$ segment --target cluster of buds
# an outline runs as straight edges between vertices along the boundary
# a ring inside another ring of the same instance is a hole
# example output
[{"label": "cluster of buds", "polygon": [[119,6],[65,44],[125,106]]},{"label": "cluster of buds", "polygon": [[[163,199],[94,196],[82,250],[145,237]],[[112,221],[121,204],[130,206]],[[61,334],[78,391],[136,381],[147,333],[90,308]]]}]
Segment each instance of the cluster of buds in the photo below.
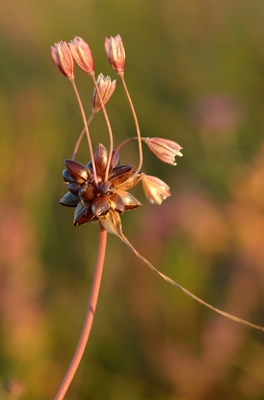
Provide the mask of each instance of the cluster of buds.
[{"label": "cluster of buds", "polygon": [[[163,200],[171,195],[169,186],[159,178],[141,173],[142,159],[142,141],[163,162],[176,166],[175,157],[182,156],[181,147],[178,143],[167,139],[154,137],[150,138],[141,137],[139,126],[134,108],[124,80],[125,54],[122,38],[118,35],[114,37],[106,38],[104,46],[108,61],[121,80],[131,108],[137,132],[137,137],[125,139],[114,152],[113,145],[113,136],[111,126],[106,111],[105,106],[115,90],[116,86],[116,80],[112,81],[109,76],[105,77],[101,72],[95,80],[93,55],[89,46],[82,38],[76,37],[68,43],[61,41],[51,48],[51,56],[58,70],[71,81],[77,94],[85,125],[82,135],[86,132],[90,151],[91,160],[86,166],[74,160],[80,141],[80,137],[75,149],[73,160],[65,160],[66,169],[62,173],[69,192],[61,199],[60,204],[71,207],[76,207],[74,218],[74,225],[80,225],[84,223],[99,220],[102,224],[107,213],[122,213],[127,210],[131,210],[141,205],[139,201],[127,191],[141,181],[145,195],[151,203],[161,204]],[[92,95],[92,102],[91,113],[88,123],[80,101],[74,80],[74,62],[88,74],[93,79],[94,89]],[[94,155],[88,129],[94,114],[103,109],[109,133],[110,145],[108,151],[102,144],[98,144]],[[137,168],[127,164],[120,164],[118,153],[121,147],[130,141],[138,139],[140,160]]]}]

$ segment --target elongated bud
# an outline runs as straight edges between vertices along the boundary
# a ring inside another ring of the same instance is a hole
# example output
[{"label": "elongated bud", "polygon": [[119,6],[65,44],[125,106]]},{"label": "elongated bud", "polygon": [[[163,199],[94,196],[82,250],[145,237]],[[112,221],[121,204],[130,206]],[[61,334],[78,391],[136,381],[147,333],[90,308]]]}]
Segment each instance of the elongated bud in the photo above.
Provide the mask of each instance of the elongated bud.
[{"label": "elongated bud", "polygon": [[115,36],[113,39],[112,35],[109,39],[107,38],[106,37],[104,45],[106,54],[109,62],[113,69],[118,73],[124,72],[125,58],[125,50],[123,44],[122,39],[120,35]]},{"label": "elongated bud", "polygon": [[158,178],[153,176],[147,175],[143,175],[142,180],[142,184],[144,192],[147,198],[152,204],[155,203],[160,205],[162,202],[164,200],[171,195],[169,186],[164,182]]},{"label": "elongated bud", "polygon": [[152,137],[154,138],[142,138],[142,140],[146,143],[149,148],[160,160],[164,162],[175,166],[177,164],[175,161],[175,157],[178,156],[183,156],[183,155],[180,151],[182,148],[178,143],[164,138]]},{"label": "elongated bud", "polygon": [[[106,104],[112,95],[116,87],[116,80],[112,81],[110,77],[109,76],[105,77],[101,72],[97,79],[97,86],[102,100],[104,105]],[[93,111],[97,112],[102,108],[102,104],[98,93],[96,88],[95,87],[93,92],[92,99],[92,103]]]},{"label": "elongated bud", "polygon": [[89,74],[91,74],[94,70],[94,62],[92,53],[89,46],[88,45],[83,39],[79,37],[75,37],[74,39],[70,41],[69,45],[71,53],[75,61],[78,65],[82,69]]},{"label": "elongated bud", "polygon": [[51,56],[54,63],[61,73],[68,78],[72,78],[74,77],[73,68],[74,70],[73,58],[67,43],[65,41],[61,41],[59,42],[54,44],[54,46],[51,46]]}]

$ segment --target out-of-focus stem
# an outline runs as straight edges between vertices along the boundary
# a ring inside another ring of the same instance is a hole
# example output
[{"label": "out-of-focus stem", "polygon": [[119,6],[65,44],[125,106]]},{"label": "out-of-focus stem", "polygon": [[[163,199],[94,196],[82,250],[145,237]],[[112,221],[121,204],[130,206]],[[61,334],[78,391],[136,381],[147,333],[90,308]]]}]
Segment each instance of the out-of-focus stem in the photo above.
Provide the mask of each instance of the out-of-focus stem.
[{"label": "out-of-focus stem", "polygon": [[105,181],[107,181],[109,172],[112,155],[113,149],[113,137],[111,125],[105,108],[99,89],[95,78],[95,74],[93,73],[89,74],[89,75],[92,79],[93,83],[95,87],[100,100],[102,109],[106,123],[109,134],[109,155],[107,164],[106,168],[105,177]]},{"label": "out-of-focus stem", "polygon": [[80,338],[74,355],[70,365],[62,383],[54,399],[55,400],[63,400],[66,393],[73,378],[78,367],[82,357],[88,340],[92,325],[96,308],[97,302],[100,286],[104,262],[105,256],[106,247],[107,239],[107,232],[104,227],[100,223],[100,231],[99,236],[97,257],[93,281],[89,302],[86,314],[85,320]]},{"label": "out-of-focus stem", "polygon": [[69,79],[73,87],[79,106],[83,120],[84,124],[84,126],[87,138],[90,155],[91,160],[93,169],[94,179],[97,186],[98,184],[97,174],[96,170],[94,157],[92,145],[88,127],[87,121],[84,110],[78,91],[75,83],[74,78],[70,78],[72,79]]},{"label": "out-of-focus stem", "polygon": [[[75,146],[72,157],[72,160],[75,160],[76,156],[77,153],[82,139],[86,131],[84,127],[81,133],[82,134],[80,134]],[[95,113],[92,111],[89,118],[87,122],[87,126],[89,126],[93,118]]]},{"label": "out-of-focus stem", "polygon": [[117,74],[119,76],[126,94],[131,110],[133,117],[136,129],[138,140],[139,159],[139,163],[135,173],[136,174],[140,171],[143,163],[143,155],[142,146],[141,135],[138,121],[136,113],[128,90],[126,85],[123,72],[121,72]]}]

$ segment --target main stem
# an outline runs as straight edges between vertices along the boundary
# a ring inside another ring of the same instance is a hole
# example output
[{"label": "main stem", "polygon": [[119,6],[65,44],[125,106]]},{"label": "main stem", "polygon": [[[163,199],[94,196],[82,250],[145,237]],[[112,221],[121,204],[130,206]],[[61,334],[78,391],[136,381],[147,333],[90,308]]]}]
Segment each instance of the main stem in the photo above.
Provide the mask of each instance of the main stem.
[{"label": "main stem", "polygon": [[96,308],[98,297],[101,281],[104,262],[106,249],[107,237],[107,232],[104,227],[100,223],[100,230],[98,244],[98,248],[97,257],[92,287],[88,306],[84,323],[80,338],[74,355],[70,365],[61,385],[54,399],[55,400],[63,400],[66,393],[75,374],[80,362],[82,357],[90,334],[91,328],[93,323],[94,315]]}]

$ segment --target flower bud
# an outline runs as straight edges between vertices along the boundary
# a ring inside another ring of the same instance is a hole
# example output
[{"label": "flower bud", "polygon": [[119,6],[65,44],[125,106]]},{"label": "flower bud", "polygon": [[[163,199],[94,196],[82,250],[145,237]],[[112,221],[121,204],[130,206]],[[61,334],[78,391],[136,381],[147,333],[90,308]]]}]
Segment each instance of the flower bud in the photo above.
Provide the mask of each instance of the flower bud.
[{"label": "flower bud", "polygon": [[72,55],[69,48],[67,43],[65,41],[61,41],[59,42],[54,44],[54,46],[51,46],[51,56],[54,63],[61,73],[67,77],[68,78],[74,78],[73,69],[74,68]]},{"label": "flower bud", "polygon": [[75,61],[78,65],[82,69],[89,74],[91,74],[94,70],[94,62],[92,53],[89,46],[88,45],[83,39],[79,37],[75,37],[74,39],[70,41],[69,45],[71,53]]},{"label": "flower bud", "polygon": [[164,162],[175,166],[177,164],[175,161],[175,157],[178,156],[183,156],[183,155],[180,151],[182,148],[178,143],[164,138],[160,138],[154,137],[152,138],[142,138],[142,140],[146,143],[149,148],[160,160]]},{"label": "flower bud", "polygon": [[[116,86],[116,80],[112,81],[110,77],[109,76],[105,77],[101,72],[97,79],[97,85],[102,101],[104,105],[107,103],[114,91]],[[93,111],[97,112],[102,108],[102,104],[97,90],[95,87],[93,93],[92,97],[92,101]]]},{"label": "flower bud", "polygon": [[118,73],[124,72],[125,58],[125,52],[121,36],[117,35],[114,39],[112,36],[108,39],[107,37],[105,40],[105,44],[104,44],[106,55],[110,64],[114,70]]},{"label": "flower bud", "polygon": [[142,184],[144,192],[148,200],[153,204],[155,203],[160,205],[167,197],[171,196],[170,189],[168,185],[157,177],[147,175],[143,175],[142,180]]}]

